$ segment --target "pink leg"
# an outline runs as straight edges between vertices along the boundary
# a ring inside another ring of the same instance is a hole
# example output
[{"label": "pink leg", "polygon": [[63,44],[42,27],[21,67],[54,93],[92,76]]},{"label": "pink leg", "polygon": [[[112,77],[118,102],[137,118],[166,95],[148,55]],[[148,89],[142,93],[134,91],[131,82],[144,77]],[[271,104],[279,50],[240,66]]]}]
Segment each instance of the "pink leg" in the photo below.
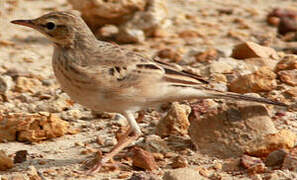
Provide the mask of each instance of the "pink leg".
[{"label": "pink leg", "polygon": [[[130,113],[126,113],[125,116],[129,122],[130,126],[131,126],[119,141],[118,144],[113,147],[113,149],[94,165],[91,169],[86,172],[89,174],[94,173],[100,170],[101,167],[110,160],[123,149],[135,141],[140,136],[141,132],[133,116],[134,115]],[[136,124],[136,128],[135,126]]]}]

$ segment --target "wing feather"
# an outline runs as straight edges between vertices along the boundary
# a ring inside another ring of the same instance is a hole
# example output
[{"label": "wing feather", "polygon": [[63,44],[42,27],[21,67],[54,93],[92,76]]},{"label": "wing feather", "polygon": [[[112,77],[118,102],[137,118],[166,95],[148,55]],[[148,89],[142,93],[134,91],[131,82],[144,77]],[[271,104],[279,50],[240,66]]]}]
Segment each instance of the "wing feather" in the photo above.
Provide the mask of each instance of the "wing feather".
[{"label": "wing feather", "polygon": [[[90,71],[95,73],[99,72],[103,72],[105,74],[101,76],[95,75],[97,76],[92,78],[100,82],[108,80],[110,81],[109,85],[110,84],[116,85],[117,84],[122,87],[125,86],[132,86],[136,84],[142,83],[144,81],[150,81],[150,83],[156,83],[163,82],[173,86],[187,86],[191,87],[205,84],[209,83],[201,77],[195,74],[181,70],[176,69],[173,65],[154,59],[149,58],[129,50],[120,47],[115,45],[107,46],[113,49],[104,49],[106,51],[95,53],[99,55],[94,57],[91,61],[92,67],[87,67]],[[119,53],[107,53],[112,51],[116,51]]]}]

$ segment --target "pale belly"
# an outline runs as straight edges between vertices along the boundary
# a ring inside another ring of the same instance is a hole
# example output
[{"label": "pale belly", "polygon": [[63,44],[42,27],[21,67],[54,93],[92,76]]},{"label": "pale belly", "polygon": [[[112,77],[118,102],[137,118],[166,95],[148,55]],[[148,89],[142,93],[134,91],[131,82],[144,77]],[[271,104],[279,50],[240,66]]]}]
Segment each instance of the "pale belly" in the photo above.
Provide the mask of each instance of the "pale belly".
[{"label": "pale belly", "polygon": [[94,87],[91,82],[87,84],[82,84],[71,78],[71,75],[67,72],[56,66],[54,67],[53,67],[55,75],[63,91],[67,93],[70,97],[71,99],[80,104],[95,111],[104,112],[113,112],[122,113],[126,111],[138,111],[144,108],[144,107],[138,105],[134,107],[134,104],[128,103],[124,100],[114,97],[115,98],[109,97],[107,98],[105,93],[101,91],[99,87],[98,88]]}]

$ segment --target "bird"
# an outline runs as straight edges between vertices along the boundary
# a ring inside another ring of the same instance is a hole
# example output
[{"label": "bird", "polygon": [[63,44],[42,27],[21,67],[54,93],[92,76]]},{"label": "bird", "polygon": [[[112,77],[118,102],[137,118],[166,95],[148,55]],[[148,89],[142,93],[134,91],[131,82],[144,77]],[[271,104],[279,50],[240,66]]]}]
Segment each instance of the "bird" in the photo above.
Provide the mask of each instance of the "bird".
[{"label": "bird", "polygon": [[208,86],[208,82],[202,77],[183,70],[176,69],[172,65],[122,47],[113,43],[98,40],[81,17],[79,12],[74,10],[56,11],[45,14],[35,19],[23,20],[14,20],[10,23],[26,26],[35,29],[47,37],[54,44],[54,50],[52,58],[52,65],[55,76],[60,85],[62,90],[68,94],[74,101],[94,111],[109,112],[117,113],[125,117],[129,124],[129,129],[113,148],[100,159],[88,171],[88,173],[95,173],[123,149],[136,141],[141,134],[141,130],[135,119],[134,114],[150,107],[157,107],[168,102],[196,99],[227,99],[243,101],[249,101],[288,107],[284,103],[260,97],[256,97],[230,92],[224,92],[213,89]]}]

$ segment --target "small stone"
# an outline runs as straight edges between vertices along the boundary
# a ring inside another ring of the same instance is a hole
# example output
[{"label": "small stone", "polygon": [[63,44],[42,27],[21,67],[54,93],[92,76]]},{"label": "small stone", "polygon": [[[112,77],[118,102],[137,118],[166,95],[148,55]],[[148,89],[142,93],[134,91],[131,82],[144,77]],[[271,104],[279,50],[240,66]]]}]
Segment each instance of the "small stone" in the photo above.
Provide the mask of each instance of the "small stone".
[{"label": "small stone", "polygon": [[145,140],[143,145],[141,146],[146,150],[150,152],[159,153],[164,153],[169,152],[171,151],[166,141],[161,138],[160,136],[154,135],[150,135],[146,137],[145,136]]},{"label": "small stone", "polygon": [[7,40],[0,40],[0,46],[15,46],[15,43],[11,41]]},{"label": "small stone", "polygon": [[212,60],[214,60],[218,58],[218,53],[216,49],[208,49],[203,52],[198,53],[195,55],[194,55],[197,62],[206,62]]},{"label": "small stone", "polygon": [[[286,35],[281,36],[281,40],[286,42],[290,42],[295,41],[297,40],[297,36],[296,32],[289,32],[285,34]],[[285,50],[286,53],[290,53],[290,50],[293,54],[294,52],[294,48],[287,48],[289,49],[285,49]]]},{"label": "small stone", "polygon": [[283,170],[286,169],[291,170],[289,171],[297,172],[297,147],[296,147],[288,154],[287,154],[284,160],[282,168]]},{"label": "small stone", "polygon": [[14,165],[12,159],[8,157],[4,151],[2,150],[0,150],[0,170],[3,171],[8,170],[6,169],[11,169]]},{"label": "small stone", "polygon": [[285,93],[291,96],[292,97],[297,97],[297,87],[292,87],[294,88],[291,88],[285,91]]},{"label": "small stone", "polygon": [[200,37],[204,36],[202,35],[198,32],[194,30],[185,30],[179,33],[179,37],[184,38],[194,38]]},{"label": "small stone", "polygon": [[172,167],[172,168],[176,169],[177,168],[184,168],[188,166],[188,162],[187,159],[181,156],[176,156],[173,161],[171,165]]},{"label": "small stone", "polygon": [[267,157],[265,161],[265,165],[270,167],[271,166],[283,165],[282,164],[283,162],[285,157],[288,153],[287,150],[281,149],[279,150],[277,150],[270,153]]},{"label": "small stone", "polygon": [[192,180],[197,179],[201,180],[205,180],[208,179],[200,175],[198,171],[190,168],[179,168],[174,170],[166,171],[162,179],[165,180]]},{"label": "small stone", "polygon": [[[267,20],[268,24],[272,25],[277,27],[279,25],[280,19],[285,18],[293,18],[297,17],[297,12],[293,10],[287,9],[276,8],[272,10],[267,16]],[[272,19],[273,18],[275,19]]]},{"label": "small stone", "polygon": [[281,179],[277,173],[270,173],[272,174],[268,174],[268,175],[263,177],[264,180],[277,180]]},{"label": "small stone", "polygon": [[14,88],[15,85],[12,78],[10,76],[6,75],[1,75],[0,78],[0,94],[4,95],[8,93],[7,92]]},{"label": "small stone", "polygon": [[84,146],[82,142],[75,142],[74,145],[76,146],[83,147]]},{"label": "small stone", "polygon": [[247,58],[249,59],[245,59],[244,62],[243,66],[245,67],[247,71],[251,71],[252,72],[256,71],[261,68],[265,66],[267,68],[273,71],[274,71],[275,68],[278,62],[278,60],[276,60],[269,58]]},{"label": "small stone", "polygon": [[282,35],[284,35],[290,32],[296,32],[297,30],[297,22],[296,18],[282,17],[284,18],[281,18],[279,23],[278,26],[278,33]]},{"label": "small stone", "polygon": [[170,158],[178,156],[177,155],[177,154],[171,151],[164,154],[165,159],[166,158]]},{"label": "small stone", "polygon": [[158,55],[158,57],[162,58],[166,58],[171,60],[175,62],[179,62],[182,58],[182,56],[181,52],[179,52],[175,50],[167,48],[167,49],[160,50],[157,55]]},{"label": "small stone", "polygon": [[[164,29],[168,27],[172,22],[167,18],[168,14],[167,9],[167,4],[165,0],[144,1],[140,0],[126,1],[127,0],[110,1],[100,0],[88,1],[68,0],[73,7],[81,12],[83,18],[89,26],[96,34],[100,38],[115,36],[115,40],[125,43],[132,43],[144,41],[146,36],[153,36],[156,30],[160,29]],[[117,26],[118,30],[118,33],[115,32],[114,28],[101,28],[105,25],[111,26],[112,25]]]},{"label": "small stone", "polygon": [[280,60],[276,66],[276,70],[275,71],[277,72],[283,70],[290,70],[297,69],[297,55],[287,55],[285,56]]},{"label": "small stone", "polygon": [[43,86],[45,86],[49,87],[54,85],[55,83],[55,79],[45,79],[41,80]]},{"label": "small stone", "polygon": [[18,174],[16,175],[14,175],[10,176],[9,180],[26,180],[26,177],[24,175]]},{"label": "small stone", "polygon": [[238,171],[240,170],[241,158],[228,158],[230,159],[226,159],[224,162],[223,167],[223,171],[229,172],[233,172]]},{"label": "small stone", "polygon": [[120,33],[117,35],[116,40],[123,43],[129,43],[140,42],[144,42],[145,38],[145,34],[142,30],[136,29],[123,29],[125,30],[120,29]]},{"label": "small stone", "polygon": [[265,165],[260,158],[252,157],[247,155],[243,155],[241,159],[241,163],[243,167],[247,169],[249,172],[254,174],[257,173],[263,173],[265,169]]},{"label": "small stone", "polygon": [[280,19],[281,18],[275,17],[268,17],[267,19],[267,23],[273,26],[277,27],[279,25]]},{"label": "small stone", "polygon": [[216,10],[220,13],[218,14],[222,14],[225,15],[223,14],[227,15],[231,15],[235,12],[234,11],[233,9],[218,9]]},{"label": "small stone", "polygon": [[214,164],[213,168],[216,170],[221,170],[223,166],[222,164],[217,162],[217,163]]},{"label": "small stone", "polygon": [[297,86],[297,69],[293,69],[295,70],[287,70],[279,71],[278,74],[281,80],[281,81],[293,86]]},{"label": "small stone", "polygon": [[84,155],[96,152],[96,150],[92,148],[87,148],[83,150],[82,149],[81,154],[83,154]]},{"label": "small stone", "polygon": [[123,172],[119,174],[118,177],[120,179],[126,179],[132,174],[129,172]]},{"label": "small stone", "polygon": [[40,165],[45,165],[47,162],[43,160],[41,160],[37,163]]},{"label": "small stone", "polygon": [[119,32],[119,28],[118,30],[117,26],[113,25],[107,25],[109,24],[105,25],[99,29],[99,30],[96,34],[96,36],[99,36],[105,38],[112,38],[116,36],[116,34],[120,33]]},{"label": "small stone", "polygon": [[199,171],[199,174],[207,178],[210,176],[210,171],[205,168],[201,168]]},{"label": "small stone", "polygon": [[229,86],[230,91],[240,93],[259,92],[270,91],[276,88],[277,86],[276,78],[276,74],[266,67],[262,67],[264,68],[261,68],[257,71],[251,74],[248,74],[240,76],[236,79],[231,82]]},{"label": "small stone", "polygon": [[133,156],[132,154],[133,166],[135,166],[146,170],[150,170],[150,171],[158,169],[158,166],[153,156],[150,152],[144,150],[139,147],[134,147],[132,150]]},{"label": "small stone", "polygon": [[[44,111],[54,113],[60,113],[65,110],[70,109],[71,105],[72,107],[74,103],[66,93],[62,93],[64,94],[58,94],[55,98],[48,100],[50,101],[43,102],[45,101],[40,101],[40,104],[38,104],[38,111]],[[80,117],[81,113],[74,110],[64,114],[61,115],[65,117],[63,118],[69,118],[73,120],[74,120],[75,116],[76,116]]]},{"label": "small stone", "polygon": [[97,136],[96,141],[97,144],[99,145],[103,145],[104,144],[104,140],[101,136]]},{"label": "small stone", "polygon": [[195,146],[201,153],[221,158],[240,157],[252,143],[250,145],[250,142],[265,135],[277,132],[272,120],[269,115],[269,112],[265,105],[257,103],[237,102],[223,107],[219,110],[207,109],[203,114],[203,116],[195,115],[197,110],[193,109],[189,117],[190,124],[189,133],[191,140]]},{"label": "small stone", "polygon": [[228,80],[227,79],[225,75],[223,74],[216,73],[214,74],[213,75],[213,80],[216,82],[227,83]]},{"label": "small stone", "polygon": [[[71,109],[67,111],[62,111],[61,114],[61,118],[68,121],[75,121],[79,120],[82,116],[83,115],[80,110],[76,109]],[[63,109],[62,107],[61,109]],[[64,108],[65,110],[65,107]]]},{"label": "small stone", "polygon": [[187,135],[188,133],[188,128],[190,124],[188,120],[188,116],[191,111],[191,109],[190,107],[186,105],[182,105],[176,102],[175,102],[171,105],[170,109],[167,114],[166,117],[160,120],[156,128],[156,133],[162,137],[173,135]]},{"label": "small stone", "polygon": [[265,58],[271,58],[276,59],[278,56],[275,50],[271,48],[262,46],[252,42],[246,42],[235,46],[232,53],[231,57],[238,59],[243,59],[260,57]]},{"label": "small stone", "polygon": [[161,180],[159,177],[153,174],[151,174],[147,172],[141,172],[139,173],[133,173],[133,175],[127,180]]},{"label": "small stone", "polygon": [[163,160],[164,159],[164,155],[160,153],[153,153],[153,155],[156,161],[157,160]]},{"label": "small stone", "polygon": [[21,163],[27,160],[27,156],[28,154],[27,150],[22,150],[18,151],[15,153],[14,162],[15,163]]},{"label": "small stone", "polygon": [[153,34],[152,36],[155,37],[163,38],[171,36],[170,35],[170,34],[167,30],[159,28],[157,28]]},{"label": "small stone", "polygon": [[72,6],[75,9],[80,11],[82,15],[82,16],[91,29],[95,30],[97,26],[101,26],[107,24],[107,22],[111,23],[112,22],[116,24],[120,23],[126,19],[122,16],[124,16],[135,13],[135,11],[144,10],[146,3],[146,2],[139,0],[128,1],[122,0],[115,2],[106,1],[102,0],[88,1],[68,0],[68,1]]},{"label": "small stone", "polygon": [[283,149],[289,150],[289,149],[293,148],[295,144],[297,141],[297,135],[291,131],[289,130],[282,130],[277,133],[272,134],[268,134],[262,137],[260,137],[253,141],[251,141],[249,146],[246,150],[246,153],[253,156],[260,157],[265,157],[272,152],[276,150]]},{"label": "small stone", "polygon": [[29,166],[27,172],[27,174],[30,180],[42,180],[42,177],[40,177],[35,167],[33,166]]},{"label": "small stone", "polygon": [[44,140],[62,136],[65,134],[74,134],[78,132],[78,130],[71,129],[69,123],[60,119],[57,115],[53,114],[46,115],[38,114],[30,114],[14,113],[4,115],[0,115],[0,121],[4,123],[0,123],[0,140],[5,141],[3,140],[15,141],[13,140],[23,141],[36,142]]},{"label": "small stone", "polygon": [[[256,172],[250,172],[251,176],[250,174],[250,179],[253,180],[263,180],[263,179],[260,174],[252,174],[254,173],[258,173]],[[262,173],[261,171],[260,173]]]},{"label": "small stone", "polygon": [[23,93],[21,94],[17,97],[15,97],[23,102],[31,104],[35,103],[34,102],[34,101],[32,97],[29,93]]},{"label": "small stone", "polygon": [[107,146],[113,146],[117,144],[117,139],[115,138],[109,138],[105,140],[104,145]]},{"label": "small stone", "polygon": [[18,77],[16,81],[15,91],[23,93],[24,92],[28,92],[33,93],[33,94],[42,89],[42,85],[41,81],[37,80],[39,79],[24,77],[20,76],[22,77]]},{"label": "small stone", "polygon": [[227,73],[232,73],[237,65],[237,61],[233,59],[229,58],[221,58],[217,61],[215,61],[210,64],[209,69],[210,73],[222,73],[220,74]]}]

